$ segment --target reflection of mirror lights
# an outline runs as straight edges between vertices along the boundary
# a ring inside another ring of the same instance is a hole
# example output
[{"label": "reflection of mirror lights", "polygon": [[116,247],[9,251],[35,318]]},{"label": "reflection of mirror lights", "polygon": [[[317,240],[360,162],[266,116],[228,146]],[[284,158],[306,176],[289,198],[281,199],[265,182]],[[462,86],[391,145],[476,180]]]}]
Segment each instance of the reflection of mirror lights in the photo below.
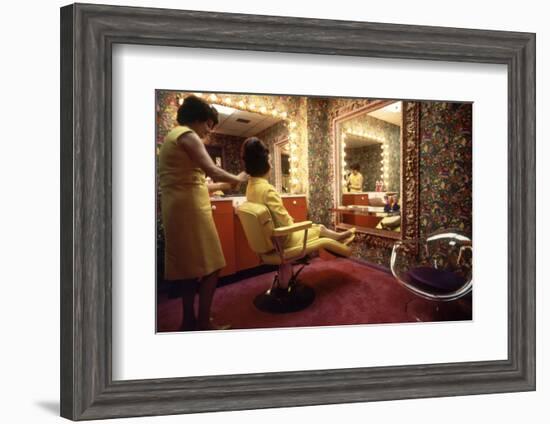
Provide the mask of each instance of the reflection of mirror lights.
[{"label": "reflection of mirror lights", "polygon": [[361,131],[357,132],[353,132],[353,131],[349,129],[344,133],[342,133],[342,135],[345,139],[346,135],[348,137],[353,137],[364,138],[368,139],[373,140],[379,143],[383,143],[385,142],[385,138],[377,135],[366,132]]}]

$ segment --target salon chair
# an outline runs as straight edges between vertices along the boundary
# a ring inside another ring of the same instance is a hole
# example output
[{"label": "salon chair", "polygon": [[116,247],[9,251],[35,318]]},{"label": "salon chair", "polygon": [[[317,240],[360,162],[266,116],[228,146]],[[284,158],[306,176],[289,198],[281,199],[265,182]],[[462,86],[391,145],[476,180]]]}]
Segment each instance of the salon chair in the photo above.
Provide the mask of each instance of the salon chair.
[{"label": "salon chair", "polygon": [[[268,208],[264,205],[249,202],[245,202],[238,208],[237,212],[250,248],[257,254],[263,264],[278,265],[278,271],[270,288],[256,297],[254,303],[258,309],[266,312],[277,313],[296,312],[309,306],[315,298],[315,291],[310,287],[298,282],[297,278],[299,274],[307,264],[307,256],[323,248],[337,256],[346,257],[351,256],[351,248],[339,242],[325,237],[321,237],[313,240],[307,240],[307,231],[313,225],[311,221],[298,222],[288,226],[275,228]],[[295,231],[304,231],[304,236],[302,245],[288,248],[284,247],[285,239]],[[301,263],[301,266],[295,273],[293,267],[296,263]]]},{"label": "salon chair", "polygon": [[417,321],[438,321],[471,319],[471,297],[469,302],[458,302],[458,299],[468,295],[472,290],[472,244],[470,239],[456,230],[441,230],[421,239],[401,241],[396,242],[393,247],[390,266],[392,272],[398,283],[417,296],[430,302],[415,299],[407,304],[407,313],[410,318]]}]

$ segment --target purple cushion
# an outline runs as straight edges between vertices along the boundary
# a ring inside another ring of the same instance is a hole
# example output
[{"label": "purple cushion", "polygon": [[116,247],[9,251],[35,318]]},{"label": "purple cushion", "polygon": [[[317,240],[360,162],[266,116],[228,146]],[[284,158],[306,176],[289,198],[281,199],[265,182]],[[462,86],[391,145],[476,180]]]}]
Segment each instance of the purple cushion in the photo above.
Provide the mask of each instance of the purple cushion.
[{"label": "purple cushion", "polygon": [[407,273],[408,276],[413,283],[426,286],[440,290],[449,291],[453,291],[458,289],[463,286],[466,282],[465,278],[453,272],[423,266],[425,267],[418,267],[410,269]]}]

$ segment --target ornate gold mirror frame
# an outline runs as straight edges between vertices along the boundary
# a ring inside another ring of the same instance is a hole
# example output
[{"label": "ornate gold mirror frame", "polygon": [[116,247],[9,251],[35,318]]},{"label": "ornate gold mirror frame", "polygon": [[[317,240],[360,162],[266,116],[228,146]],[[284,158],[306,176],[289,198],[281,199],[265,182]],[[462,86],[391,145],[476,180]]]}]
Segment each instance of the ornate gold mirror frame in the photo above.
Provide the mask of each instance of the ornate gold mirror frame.
[{"label": "ornate gold mirror frame", "polygon": [[[402,222],[400,233],[390,231],[378,230],[363,235],[367,244],[374,247],[385,248],[391,248],[396,240],[409,240],[418,238],[419,234],[419,159],[420,137],[420,103],[411,101],[403,101],[402,126],[401,159]],[[340,182],[341,168],[340,146],[338,140],[338,128],[340,123],[362,113],[374,110],[394,101],[380,100],[366,100],[359,99],[349,101],[340,107],[334,108],[329,112],[334,158],[334,203],[335,207],[341,204],[342,191]]]}]

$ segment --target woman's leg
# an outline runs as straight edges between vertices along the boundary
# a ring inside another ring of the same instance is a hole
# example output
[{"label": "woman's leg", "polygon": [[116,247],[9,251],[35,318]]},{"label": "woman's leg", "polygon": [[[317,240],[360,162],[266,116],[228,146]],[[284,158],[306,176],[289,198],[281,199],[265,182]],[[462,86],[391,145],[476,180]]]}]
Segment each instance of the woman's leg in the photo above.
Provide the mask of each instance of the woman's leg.
[{"label": "woman's leg", "polygon": [[199,330],[205,330],[214,329],[210,322],[210,312],[214,294],[218,280],[220,270],[218,270],[202,278],[199,284],[199,304],[198,321],[197,326]]},{"label": "woman's leg", "polygon": [[337,232],[326,228],[324,225],[320,224],[320,237],[325,237],[333,239],[337,241],[341,241],[350,237],[354,234],[355,234],[355,230],[354,228],[343,232]]},{"label": "woman's leg", "polygon": [[189,330],[195,330],[197,325],[197,321],[194,310],[194,301],[197,288],[197,279],[190,279],[188,280],[180,280],[180,282],[182,293],[182,307],[183,311],[182,316],[183,320],[180,329],[184,331]]}]

